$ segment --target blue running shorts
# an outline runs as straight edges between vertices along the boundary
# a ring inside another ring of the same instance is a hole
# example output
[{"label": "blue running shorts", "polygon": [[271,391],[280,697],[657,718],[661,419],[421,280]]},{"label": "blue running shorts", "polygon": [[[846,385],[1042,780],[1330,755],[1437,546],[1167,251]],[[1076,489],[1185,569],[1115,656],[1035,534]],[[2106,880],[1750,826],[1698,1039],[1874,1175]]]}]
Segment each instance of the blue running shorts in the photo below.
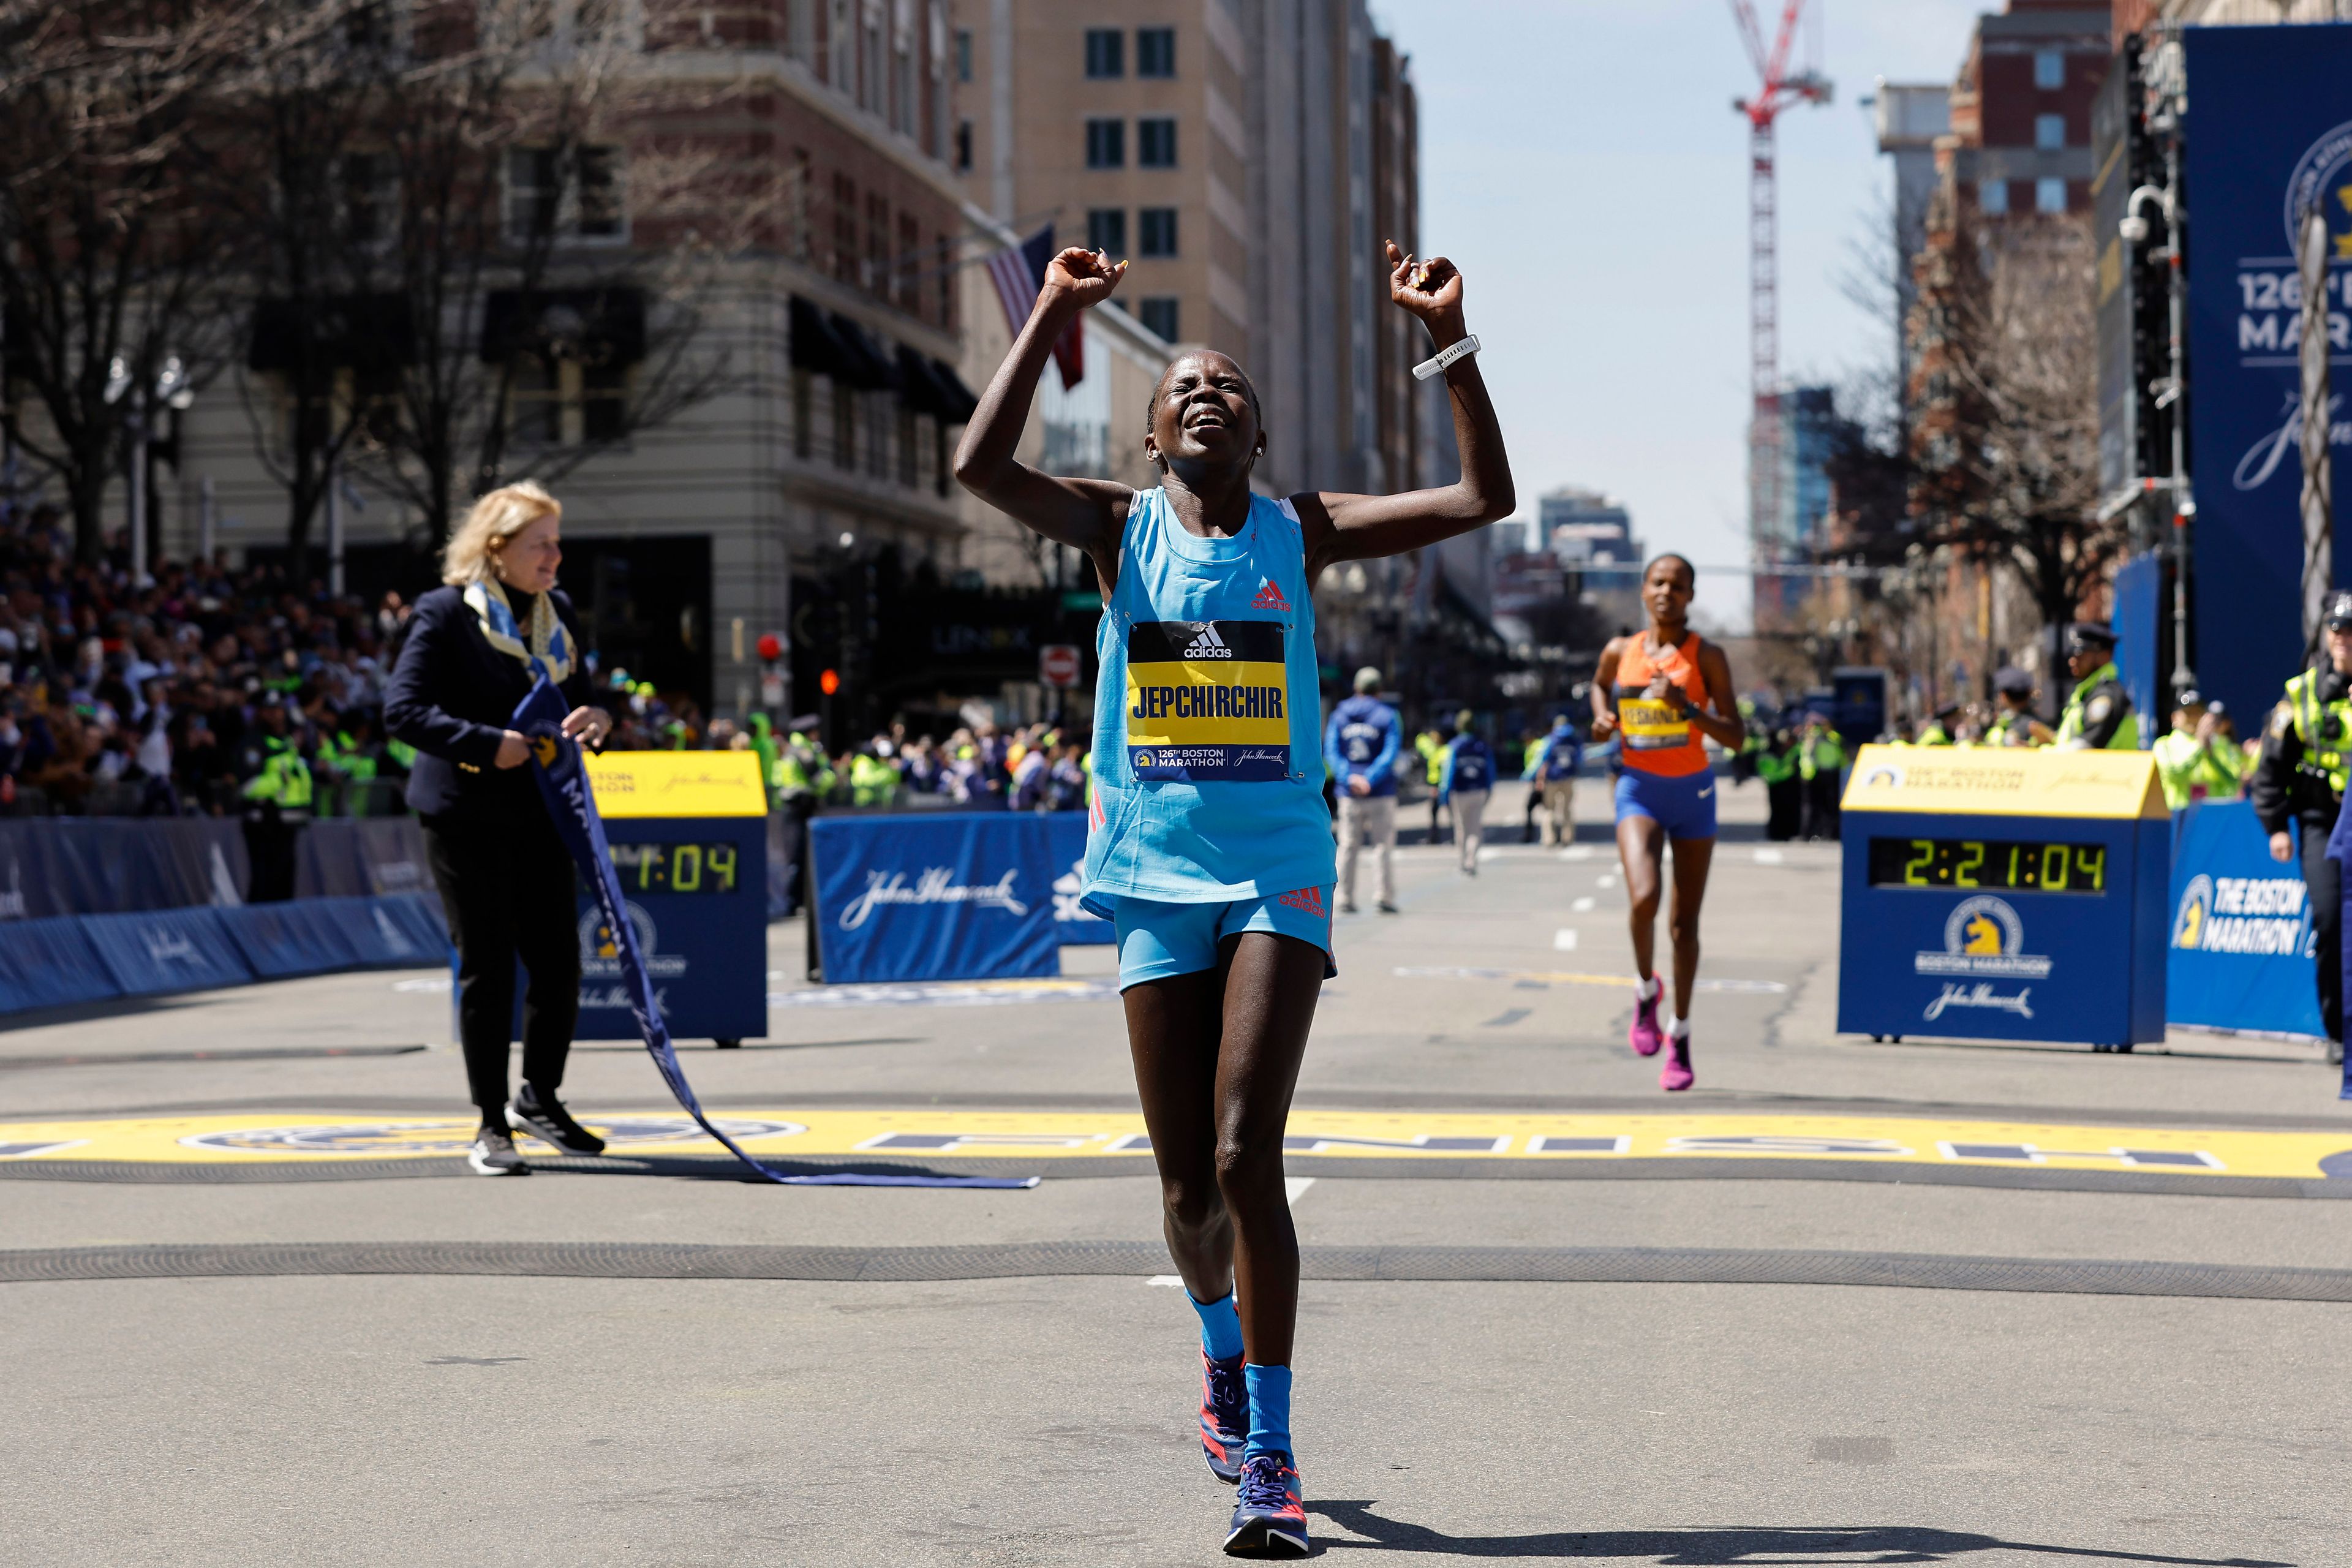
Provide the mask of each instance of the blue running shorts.
[{"label": "blue running shorts", "polygon": [[1711,769],[1673,778],[1629,769],[1619,775],[1614,794],[1616,820],[1621,823],[1630,816],[1648,817],[1660,823],[1670,840],[1715,838],[1717,835],[1717,776]]},{"label": "blue running shorts", "polygon": [[1307,942],[1327,953],[1327,978],[1337,973],[1332,952],[1329,903],[1335,887],[1327,885],[1253,900],[1231,902],[1177,903],[1119,896],[1112,898],[1121,991],[1139,983],[1215,969],[1220,945],[1226,938],[1250,931],[1266,931]]}]

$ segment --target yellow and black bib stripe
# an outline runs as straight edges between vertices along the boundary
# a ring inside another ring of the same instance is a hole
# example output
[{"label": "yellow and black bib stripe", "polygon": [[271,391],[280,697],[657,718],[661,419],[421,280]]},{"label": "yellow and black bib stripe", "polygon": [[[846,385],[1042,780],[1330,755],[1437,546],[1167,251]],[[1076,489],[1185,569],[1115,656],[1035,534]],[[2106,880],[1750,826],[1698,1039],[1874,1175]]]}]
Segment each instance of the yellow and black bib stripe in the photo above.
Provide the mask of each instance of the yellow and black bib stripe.
[{"label": "yellow and black bib stripe", "polygon": [[1194,782],[1280,782],[1290,774],[1291,719],[1283,624],[1270,621],[1135,622],[1129,637],[1126,696],[1128,758],[1135,779]]}]

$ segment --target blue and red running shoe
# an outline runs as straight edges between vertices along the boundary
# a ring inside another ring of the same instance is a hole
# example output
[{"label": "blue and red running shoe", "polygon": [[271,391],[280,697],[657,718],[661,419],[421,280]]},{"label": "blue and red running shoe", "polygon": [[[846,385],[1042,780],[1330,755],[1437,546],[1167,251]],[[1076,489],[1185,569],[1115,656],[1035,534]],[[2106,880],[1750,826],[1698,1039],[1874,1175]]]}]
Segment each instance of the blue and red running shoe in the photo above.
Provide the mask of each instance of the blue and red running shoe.
[{"label": "blue and red running shoe", "polygon": [[1232,1556],[1265,1558],[1307,1557],[1311,1551],[1297,1473],[1288,1454],[1262,1453],[1249,1457],[1243,1467],[1237,1504],[1223,1550]]},{"label": "blue and red running shoe", "polygon": [[1248,1423],[1248,1399],[1242,1356],[1221,1362],[1209,1356],[1204,1348],[1202,1352],[1202,1393],[1200,1418],[1202,1446],[1208,1467],[1218,1479],[1231,1485],[1241,1478]]}]

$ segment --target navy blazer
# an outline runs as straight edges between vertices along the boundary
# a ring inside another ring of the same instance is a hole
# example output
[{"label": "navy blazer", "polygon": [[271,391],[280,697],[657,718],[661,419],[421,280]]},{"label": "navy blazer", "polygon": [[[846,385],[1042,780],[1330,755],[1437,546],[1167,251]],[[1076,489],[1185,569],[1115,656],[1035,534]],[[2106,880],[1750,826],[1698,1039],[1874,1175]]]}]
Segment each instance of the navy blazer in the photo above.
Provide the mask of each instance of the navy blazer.
[{"label": "navy blazer", "polygon": [[[418,816],[491,814],[544,809],[527,767],[497,769],[495,758],[514,710],[530,692],[532,679],[523,662],[490,646],[458,588],[446,585],[422,595],[414,609],[385,695],[383,713],[386,732],[420,752],[410,773],[405,799]],[[576,652],[573,673],[559,687],[569,709],[590,705],[591,690],[583,665],[576,617],[568,595],[552,590],[553,607]]]}]

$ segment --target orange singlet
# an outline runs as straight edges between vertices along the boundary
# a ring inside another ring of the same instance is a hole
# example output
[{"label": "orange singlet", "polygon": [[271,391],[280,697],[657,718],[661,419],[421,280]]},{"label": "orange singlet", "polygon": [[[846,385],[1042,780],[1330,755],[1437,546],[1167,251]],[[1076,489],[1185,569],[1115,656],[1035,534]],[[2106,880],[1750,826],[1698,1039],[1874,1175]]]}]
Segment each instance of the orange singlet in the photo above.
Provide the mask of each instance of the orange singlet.
[{"label": "orange singlet", "polygon": [[1646,633],[1634,635],[1620,654],[1613,694],[1620,721],[1622,766],[1630,770],[1667,777],[1683,777],[1710,767],[1703,735],[1670,703],[1643,696],[1655,674],[1663,673],[1694,708],[1705,708],[1709,698],[1697,658],[1700,638],[1693,632],[1679,645],[1654,658],[1648,652]]}]

